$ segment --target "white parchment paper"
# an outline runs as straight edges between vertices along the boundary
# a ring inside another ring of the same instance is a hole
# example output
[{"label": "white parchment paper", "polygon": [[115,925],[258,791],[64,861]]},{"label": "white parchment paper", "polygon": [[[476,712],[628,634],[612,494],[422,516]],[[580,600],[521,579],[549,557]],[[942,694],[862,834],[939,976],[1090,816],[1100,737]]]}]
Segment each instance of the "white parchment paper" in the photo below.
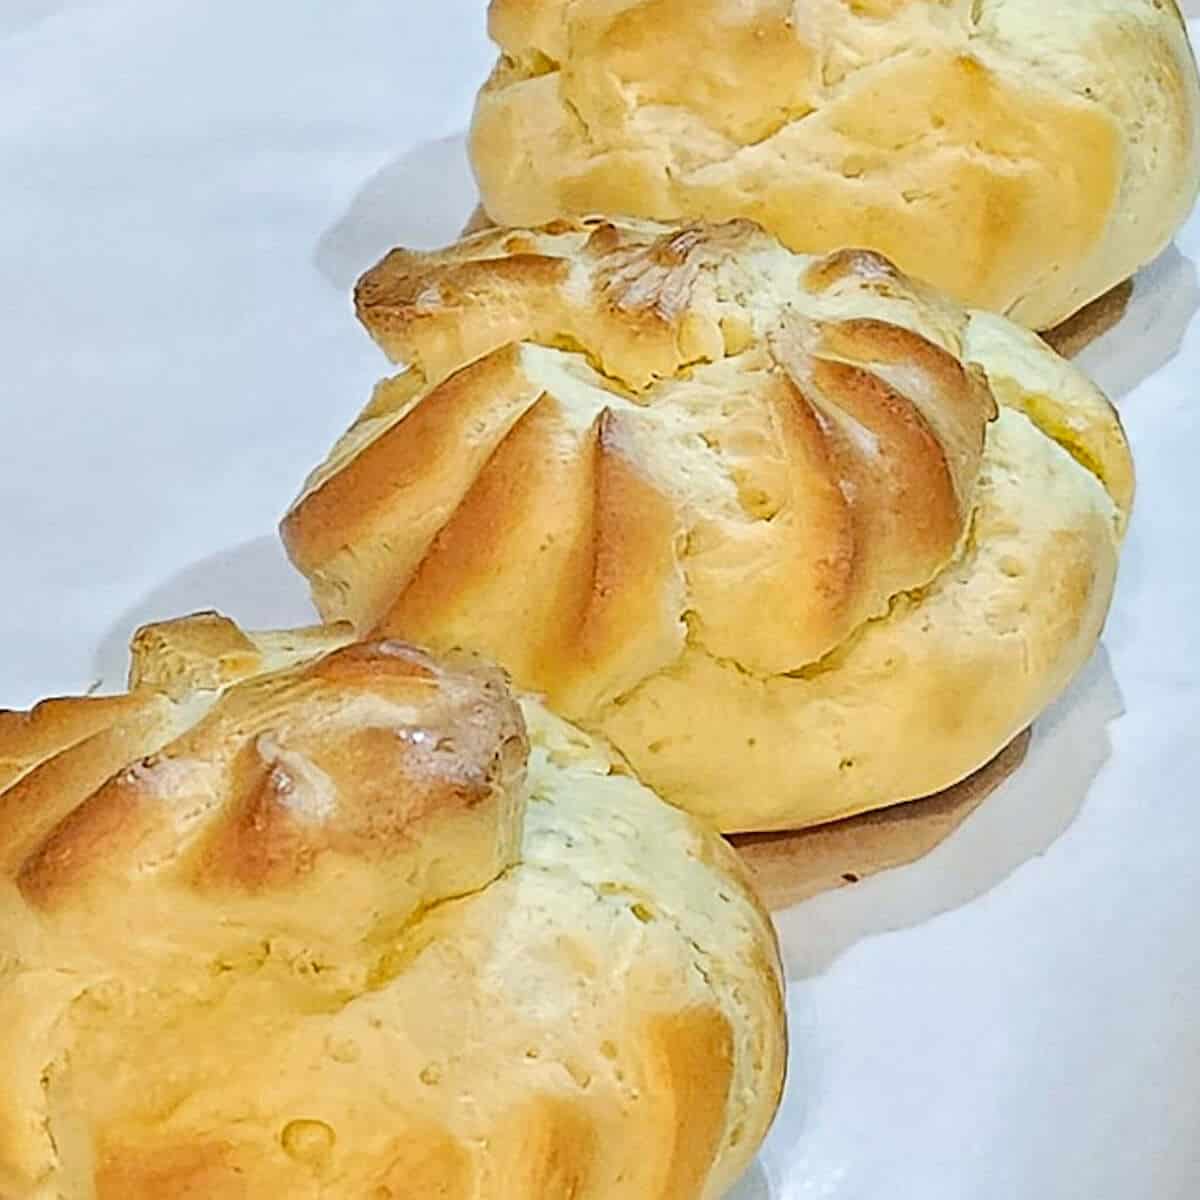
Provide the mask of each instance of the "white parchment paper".
[{"label": "white parchment paper", "polygon": [[[305,588],[284,562],[273,528],[306,473],[359,408],[385,363],[352,319],[348,290],[356,274],[396,241],[426,246],[452,238],[475,202],[461,142],[475,87],[491,64],[478,0],[1,0],[0,26],[0,705],[25,706],[41,696],[121,683],[127,637],[138,622],[215,606],[253,627],[310,620]],[[1143,274],[1125,322],[1086,353],[1085,362],[1118,400],[1138,457],[1141,492],[1105,645],[1068,696],[1039,726],[1027,764],[955,837],[922,863],[784,913],[779,922],[792,980],[793,1049],[788,1097],[768,1146],[737,1200],[1191,1200],[1200,1193],[1200,332],[1195,327],[1200,219],[1194,219],[1165,257]]]}]

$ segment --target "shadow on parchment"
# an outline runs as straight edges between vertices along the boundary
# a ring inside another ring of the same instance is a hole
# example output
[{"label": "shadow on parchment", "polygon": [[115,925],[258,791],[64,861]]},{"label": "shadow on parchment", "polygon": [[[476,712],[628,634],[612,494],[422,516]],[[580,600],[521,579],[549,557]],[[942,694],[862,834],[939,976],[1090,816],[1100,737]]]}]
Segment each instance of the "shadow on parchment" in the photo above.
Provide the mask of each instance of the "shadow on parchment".
[{"label": "shadow on parchment", "polygon": [[1076,356],[1073,361],[1091,377],[1112,400],[1120,401],[1178,354],[1189,326],[1200,306],[1200,291],[1195,264],[1173,244],[1134,277],[1132,295],[1119,322]]},{"label": "shadow on parchment", "polygon": [[469,166],[464,135],[459,134],[413,147],[366,181],[343,216],[321,236],[313,258],[320,273],[340,292],[350,291],[359,276],[395,246],[426,250],[455,242],[477,202],[476,186]]},{"label": "shadow on parchment", "polygon": [[813,898],[775,915],[790,980],[819,975],[850,947],[867,937],[916,926],[975,900],[1003,882],[1024,863],[1046,851],[1070,827],[1084,803],[1093,782],[1112,752],[1108,726],[1124,712],[1123,699],[1106,651],[1101,647],[1065,695],[1038,720],[1025,762],[948,839],[916,863]]},{"label": "shadow on parchment", "polygon": [[773,1194],[770,1188],[767,1175],[761,1163],[756,1161],[724,1200],[770,1200]]},{"label": "shadow on parchment", "polygon": [[[365,182],[342,217],[320,238],[314,257],[318,270],[340,292],[350,291],[359,276],[395,246],[426,250],[455,242],[475,209],[479,198],[468,160],[465,135],[461,133],[412,147]],[[1195,265],[1173,244],[1135,276],[1132,294],[1118,323],[1081,351],[1075,361],[1115,400],[1120,400],[1177,355],[1190,323],[1200,307],[1200,286]]]},{"label": "shadow on parchment", "polygon": [[124,688],[128,667],[128,646],[134,630],[144,624],[214,609],[235,620],[245,629],[285,628],[315,624],[318,620],[312,607],[304,578],[289,564],[278,537],[267,535],[203,559],[177,573],[120,616],[103,640],[96,656],[94,672],[106,691]]}]

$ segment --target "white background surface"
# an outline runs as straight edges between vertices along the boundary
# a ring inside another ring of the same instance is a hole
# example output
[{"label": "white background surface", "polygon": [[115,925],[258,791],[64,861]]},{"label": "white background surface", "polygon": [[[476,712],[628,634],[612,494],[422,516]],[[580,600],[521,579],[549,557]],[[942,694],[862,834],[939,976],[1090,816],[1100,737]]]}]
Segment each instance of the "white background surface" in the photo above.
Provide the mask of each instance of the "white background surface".
[{"label": "white background surface", "polygon": [[[310,620],[305,591],[278,551],[272,529],[305,474],[356,412],[386,365],[352,319],[347,291],[355,274],[395,241],[426,245],[451,238],[473,204],[459,135],[491,57],[476,0],[0,0],[0,705],[121,681],[127,635],[139,622],[215,605],[253,627]],[[1200,399],[1195,259],[1200,257],[1200,217],[1140,281],[1131,314],[1085,360],[1118,399],[1139,461],[1141,492],[1105,647],[1064,702],[1040,726],[1026,767],[955,837],[922,864],[795,909],[779,921],[790,969],[794,1050],[788,1099],[766,1150],[737,1200],[1189,1200],[1200,1195],[1200,574]]]}]

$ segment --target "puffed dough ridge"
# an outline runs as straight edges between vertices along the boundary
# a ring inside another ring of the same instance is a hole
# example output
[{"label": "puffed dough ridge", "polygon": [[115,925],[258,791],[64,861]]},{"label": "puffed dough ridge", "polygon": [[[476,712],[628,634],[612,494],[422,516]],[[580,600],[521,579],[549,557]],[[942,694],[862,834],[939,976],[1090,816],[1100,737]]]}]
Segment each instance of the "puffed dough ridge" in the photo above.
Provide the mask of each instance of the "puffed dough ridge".
[{"label": "puffed dough ridge", "polygon": [[1000,318],[962,310],[869,252],[841,251],[821,259],[792,254],[749,222],[675,227],[592,218],[531,231],[490,231],[429,255],[396,250],[359,283],[358,312],[387,353],[412,367],[381,386],[361,418],[312,476],[283,524],[284,539],[326,618],[440,647],[465,647],[491,656],[565,717],[608,739],[658,794],[732,832],[798,827],[937,792],[976,770],[1031,722],[1089,656],[1105,620],[1133,486],[1132,462],[1116,413],[1092,384],[1033,335]]},{"label": "puffed dough ridge", "polygon": [[1161,251],[1190,211],[1200,185],[1200,88],[1184,22],[1173,0],[788,0],[492,0],[488,21],[501,56],[477,103],[469,146],[484,206],[497,225],[525,226],[597,212],[662,220],[752,218],[801,252],[827,252],[847,245],[870,247],[967,304],[999,312],[1033,328],[1049,328],[1127,278]]},{"label": "puffed dough ridge", "polygon": [[127,695],[47,701],[28,713],[0,712],[0,1022],[10,1035],[0,1094],[0,1194],[12,1200],[215,1200],[443,1197],[447,1200],[719,1200],[757,1150],[779,1101],[786,1058],[781,972],[773,931],[734,854],[714,833],[654,797],[585,734],[509,691],[501,672],[464,655],[440,660],[395,640],[354,644],[348,627],[249,635],[213,613],[141,630]]}]

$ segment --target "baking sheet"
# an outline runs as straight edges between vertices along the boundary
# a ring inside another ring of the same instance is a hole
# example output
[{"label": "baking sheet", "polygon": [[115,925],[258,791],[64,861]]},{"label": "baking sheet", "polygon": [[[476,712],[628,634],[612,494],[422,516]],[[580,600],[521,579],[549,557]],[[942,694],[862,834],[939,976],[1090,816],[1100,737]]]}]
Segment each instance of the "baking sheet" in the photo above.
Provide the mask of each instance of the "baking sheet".
[{"label": "baking sheet", "polygon": [[[313,0],[5,0],[0,10],[0,352],[0,704],[22,706],[45,694],[120,683],[128,634],[141,621],[216,605],[250,626],[308,621],[305,589],[285,564],[272,528],[303,477],[360,406],[385,364],[352,320],[347,290],[355,274],[396,240],[426,246],[452,237],[475,203],[461,142],[475,85],[490,65],[479,0]],[[922,863],[810,901],[778,916],[789,972],[793,1046],[788,1097],[767,1147],[736,1200],[1009,1200],[1013,1197],[1184,1200],[1200,1195],[1200,737],[1200,536],[1198,282],[1200,219],[1193,219],[1169,252],[1138,279],[1127,317],[1082,357],[1118,401],[1136,451],[1142,485],[1106,643],[1068,695],[1037,728],[1024,767]]]}]

